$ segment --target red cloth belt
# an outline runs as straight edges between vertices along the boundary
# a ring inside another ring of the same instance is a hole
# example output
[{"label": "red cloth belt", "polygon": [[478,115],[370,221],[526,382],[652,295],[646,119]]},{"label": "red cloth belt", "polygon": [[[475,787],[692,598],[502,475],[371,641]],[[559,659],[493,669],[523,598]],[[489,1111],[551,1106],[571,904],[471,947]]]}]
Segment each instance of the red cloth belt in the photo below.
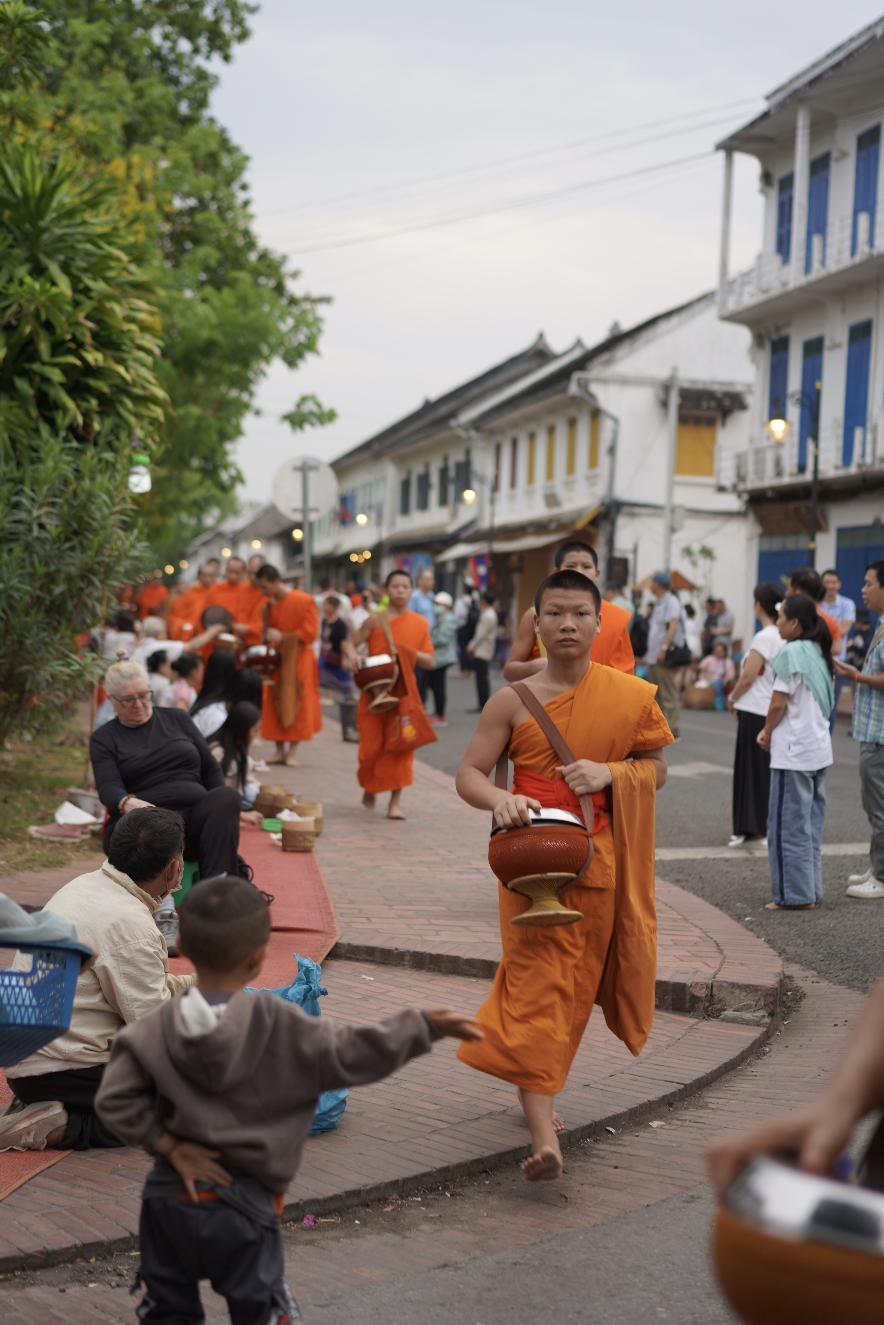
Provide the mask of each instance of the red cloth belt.
[{"label": "red cloth belt", "polygon": [[[542,806],[570,811],[583,819],[583,814],[578,796],[564,780],[553,780],[520,767],[514,767],[513,794],[523,795],[540,801]],[[610,821],[604,816],[609,813],[609,802],[607,789],[592,793],[592,799],[594,810],[594,820],[590,830],[592,836]]]},{"label": "red cloth belt", "polygon": [[[217,1202],[223,1199],[214,1189],[197,1190],[197,1203],[212,1202]],[[280,1219],[284,1212],[284,1192],[274,1192],[273,1197],[273,1203],[275,1212]],[[191,1198],[187,1192],[179,1193],[178,1199],[192,1204]]]}]

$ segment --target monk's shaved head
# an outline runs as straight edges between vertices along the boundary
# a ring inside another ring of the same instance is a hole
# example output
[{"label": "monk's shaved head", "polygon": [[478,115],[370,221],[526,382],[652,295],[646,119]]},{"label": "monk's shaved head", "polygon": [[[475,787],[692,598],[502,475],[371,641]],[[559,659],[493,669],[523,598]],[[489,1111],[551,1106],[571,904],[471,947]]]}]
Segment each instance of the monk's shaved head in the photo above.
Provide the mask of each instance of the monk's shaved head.
[{"label": "monk's shaved head", "polygon": [[584,593],[591,597],[598,615],[601,609],[601,597],[597,585],[586,576],[578,571],[569,569],[555,572],[541,583],[535,595],[535,611],[539,616],[543,598],[546,593],[552,591],[579,592]]}]

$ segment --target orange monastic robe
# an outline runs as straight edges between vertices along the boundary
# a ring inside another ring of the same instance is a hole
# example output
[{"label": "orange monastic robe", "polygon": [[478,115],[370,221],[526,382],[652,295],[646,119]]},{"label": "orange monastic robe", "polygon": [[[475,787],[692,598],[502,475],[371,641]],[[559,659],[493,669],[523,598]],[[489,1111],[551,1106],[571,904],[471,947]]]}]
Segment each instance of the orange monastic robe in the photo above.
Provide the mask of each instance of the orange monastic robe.
[{"label": "orange monastic robe", "polygon": [[[413,783],[414,750],[392,753],[384,751],[386,714],[368,712],[369,695],[362,693],[357,713],[357,723],[360,737],[358,779],[365,791],[373,794],[401,789]],[[397,647],[403,645],[419,652],[434,652],[427,619],[408,609],[400,615],[387,618],[391,634]],[[386,654],[389,647],[383,631],[379,626],[372,631],[368,641],[369,656]]]},{"label": "orange monastic robe", "polygon": [[209,591],[206,606],[221,606],[230,612],[232,620],[236,620],[235,612],[242,587],[241,583],[231,584],[226,579],[216,583]]},{"label": "orange monastic robe", "polygon": [[139,596],[138,605],[138,614],[141,620],[151,615],[158,615],[157,611],[170,595],[168,589],[164,584],[155,582],[146,585]]},{"label": "orange monastic robe", "polygon": [[[628,674],[634,674],[635,661],[628,628],[633,618],[628,611],[615,604],[606,601],[602,603],[601,620],[601,628],[592,646],[591,655],[592,662],[607,666]],[[537,659],[542,656],[536,639],[531,657]]]},{"label": "orange monastic robe", "polygon": [[[576,758],[610,764],[613,778],[605,824],[594,833],[595,855],[584,880],[564,893],[566,905],[583,913],[583,920],[571,925],[524,930],[509,921],[529,908],[529,900],[498,885],[503,955],[489,997],[477,1014],[486,1034],[484,1041],[462,1044],[457,1056],[469,1065],[534,1092],[551,1096],[562,1090],[595,1002],[601,1004],[608,1027],[637,1055],[649,1035],[654,1010],[656,966],[656,919],[654,903],[654,848],[655,770],[650,760],[625,761],[630,752],[662,748],[674,740],[655,699],[656,687],[611,668],[592,664],[577,686],[545,706]],[[540,795],[533,782],[529,793],[546,805],[577,809],[579,802],[556,771],[559,761],[533,717],[520,722],[512,735],[509,753],[514,765],[514,790],[518,792],[520,769],[549,781],[548,794]]]},{"label": "orange monastic robe", "polygon": [[209,597],[212,591],[198,582],[174,602],[169,616],[168,631],[170,639],[188,639],[202,632],[201,618],[205,609],[209,604]]},{"label": "orange monastic robe", "polygon": [[309,740],[322,728],[317,659],[311,647],[319,632],[319,618],[313,596],[297,590],[293,590],[278,602],[270,601],[267,610],[267,625],[276,628],[284,634],[296,634],[299,642],[296,677],[300,688],[300,695],[295,722],[289,727],[282,727],[277,711],[275,691],[280,682],[273,686],[265,685],[263,691],[261,736],[265,739],[280,742],[297,742]]},{"label": "orange monastic robe", "polygon": [[268,600],[260,589],[248,581],[239,586],[239,593],[235,610],[233,616],[235,624],[247,624],[249,628],[248,633],[241,637],[246,645],[253,646],[262,642],[264,625],[263,614],[264,607]]}]

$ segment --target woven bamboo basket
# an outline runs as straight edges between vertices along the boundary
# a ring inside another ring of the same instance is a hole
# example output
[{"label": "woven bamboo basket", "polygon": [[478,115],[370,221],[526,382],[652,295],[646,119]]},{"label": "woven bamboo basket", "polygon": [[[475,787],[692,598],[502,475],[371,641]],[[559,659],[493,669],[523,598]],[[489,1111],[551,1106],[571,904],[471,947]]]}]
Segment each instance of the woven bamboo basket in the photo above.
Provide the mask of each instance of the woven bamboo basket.
[{"label": "woven bamboo basket", "polygon": [[296,822],[282,821],[282,851],[313,852],[316,833],[313,818],[306,818]]},{"label": "woven bamboo basket", "polygon": [[323,829],[323,807],[322,803],[309,802],[300,800],[293,808],[295,812],[303,817],[312,816],[315,824],[315,832],[317,836],[321,834]]}]

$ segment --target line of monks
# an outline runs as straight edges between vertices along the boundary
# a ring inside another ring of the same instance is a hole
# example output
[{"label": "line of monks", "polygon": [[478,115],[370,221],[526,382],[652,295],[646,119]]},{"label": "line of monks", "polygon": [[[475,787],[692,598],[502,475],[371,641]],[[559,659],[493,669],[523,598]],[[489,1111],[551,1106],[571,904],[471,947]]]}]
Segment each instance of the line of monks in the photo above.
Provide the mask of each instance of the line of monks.
[{"label": "line of monks", "polygon": [[[521,1165],[527,1179],[556,1177],[563,1168],[557,1133],[565,1125],[553,1108],[555,1094],[562,1090],[594,1004],[599,1002],[609,1028],[637,1055],[645,1045],[653,1019],[656,958],[654,891],[655,795],[667,776],[663,750],[673,739],[655,698],[656,687],[635,677],[627,610],[600,599],[595,551],[581,542],[566,543],[555,556],[556,571],[539,588],[535,604],[522,618],[504,670],[505,679],[526,685],[564,739],[574,762],[563,764],[517,690],[508,685],[490,698],[458,771],[456,788],[467,804],[492,813],[498,828],[529,826],[531,809],[566,808],[583,817],[594,841],[594,856],[584,876],[568,888],[568,907],[581,913],[579,923],[528,930],[512,923],[531,905],[526,897],[498,885],[503,955],[489,997],[477,1014],[484,1038],[460,1046],[461,1061],[515,1085],[531,1132],[533,1153]],[[247,565],[231,557],[219,582],[217,561],[204,564],[195,585],[172,602],[169,614],[169,636],[182,639],[200,629],[206,609],[223,606],[230,614],[233,630],[246,644],[273,643],[281,654],[275,684],[263,686],[262,736],[277,743],[276,761],[294,765],[297,745],[322,729],[317,662],[313,646],[319,632],[318,610],[311,594],[287,588],[276,569],[254,556]],[[427,619],[408,608],[413,586],[407,573],[397,569],[386,580],[389,607],[370,616],[343,647],[344,664],[356,669],[358,645],[367,642],[369,657],[396,651],[400,671],[391,695],[400,702],[392,711],[373,711],[368,693],[361,695],[357,719],[360,737],[358,772],[365,807],[374,808],[378,794],[390,792],[389,819],[404,819],[400,793],[413,782],[414,749],[436,738],[419,698],[415,667],[433,668],[434,652]],[[488,777],[505,751],[515,766],[512,791],[496,787]]]}]

